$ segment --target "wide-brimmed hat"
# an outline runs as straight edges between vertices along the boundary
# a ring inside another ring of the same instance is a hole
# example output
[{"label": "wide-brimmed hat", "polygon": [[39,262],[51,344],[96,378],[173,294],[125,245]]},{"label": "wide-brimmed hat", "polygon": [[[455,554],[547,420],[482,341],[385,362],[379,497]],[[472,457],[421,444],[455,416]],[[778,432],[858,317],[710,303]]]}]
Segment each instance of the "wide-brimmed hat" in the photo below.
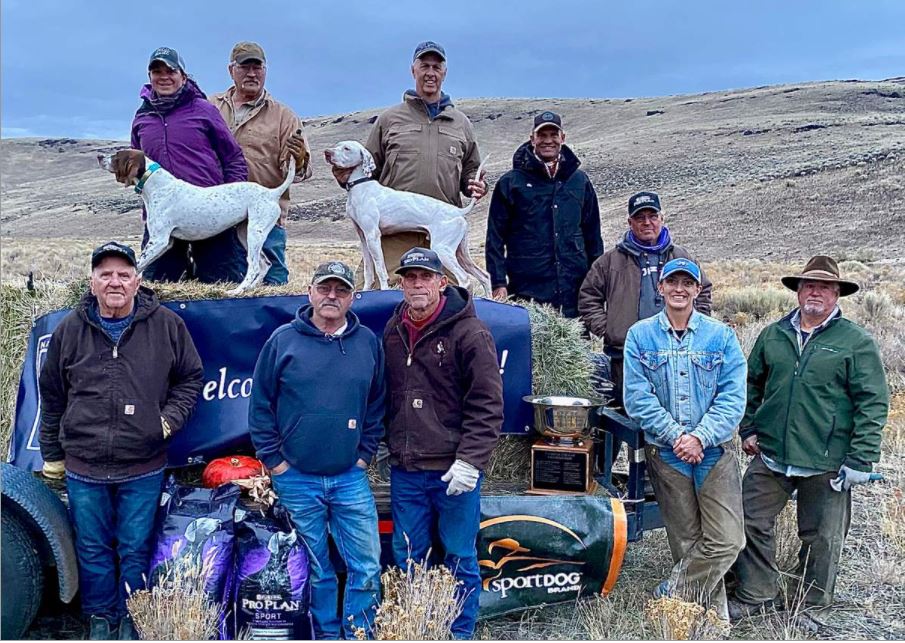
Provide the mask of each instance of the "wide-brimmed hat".
[{"label": "wide-brimmed hat", "polygon": [[797,291],[801,280],[825,281],[838,283],[840,288],[840,296],[844,297],[853,294],[859,290],[859,285],[855,282],[842,279],[836,262],[832,257],[818,255],[809,259],[803,270],[799,275],[783,276],[781,280],[782,284],[791,290]]}]

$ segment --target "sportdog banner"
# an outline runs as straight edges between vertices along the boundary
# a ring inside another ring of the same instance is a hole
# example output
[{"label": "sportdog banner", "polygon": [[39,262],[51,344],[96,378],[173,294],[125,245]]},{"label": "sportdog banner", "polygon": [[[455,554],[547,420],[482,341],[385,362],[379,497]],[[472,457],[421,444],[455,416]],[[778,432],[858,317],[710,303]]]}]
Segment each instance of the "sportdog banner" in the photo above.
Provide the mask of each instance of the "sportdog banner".
[{"label": "sportdog banner", "polygon": [[477,546],[482,582],[480,598],[480,618],[490,617],[539,605],[571,601],[580,596],[610,593],[621,570],[627,539],[626,513],[620,500],[595,495],[560,496],[498,495],[481,497],[481,522]]},{"label": "sportdog banner", "polygon": [[[277,327],[292,320],[298,308],[307,302],[307,296],[274,296],[254,298],[167,302],[163,304],[183,318],[203,361],[205,382],[195,410],[188,423],[173,439],[169,449],[169,465],[177,466],[210,460],[212,456],[250,445],[247,423],[247,411],[255,362],[262,346]],[[531,392],[531,340],[528,313],[523,308],[478,298],[475,302],[477,314],[489,327],[495,340],[504,387],[504,433],[523,434],[530,432],[533,411],[521,398]],[[53,331],[69,311],[61,310],[39,317],[32,328],[18,391],[13,431],[8,459],[15,466],[36,471],[42,468],[39,446],[40,406],[38,378]],[[358,294],[352,308],[362,322],[380,337],[395,307],[403,298],[400,290],[368,291]]]}]

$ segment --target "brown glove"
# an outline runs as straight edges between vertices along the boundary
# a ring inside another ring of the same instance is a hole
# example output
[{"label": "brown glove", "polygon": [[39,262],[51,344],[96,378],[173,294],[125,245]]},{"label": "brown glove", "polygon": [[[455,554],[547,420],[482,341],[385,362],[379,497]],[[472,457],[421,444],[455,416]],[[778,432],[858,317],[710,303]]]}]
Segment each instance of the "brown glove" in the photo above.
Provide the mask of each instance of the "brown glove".
[{"label": "brown glove", "polygon": [[290,153],[295,158],[296,166],[296,173],[300,175],[307,166],[310,159],[310,154],[300,129],[299,129],[287,140],[287,147]]},{"label": "brown glove", "polygon": [[53,461],[49,462],[45,461],[43,464],[42,473],[46,478],[58,480],[63,478],[65,474],[65,465],[64,461]]}]

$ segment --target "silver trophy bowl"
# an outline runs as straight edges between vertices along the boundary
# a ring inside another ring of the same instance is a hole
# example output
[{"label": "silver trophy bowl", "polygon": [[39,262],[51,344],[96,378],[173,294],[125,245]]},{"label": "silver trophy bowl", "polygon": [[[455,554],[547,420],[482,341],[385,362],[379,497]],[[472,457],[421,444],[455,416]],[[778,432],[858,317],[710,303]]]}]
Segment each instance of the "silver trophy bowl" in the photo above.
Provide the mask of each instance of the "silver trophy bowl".
[{"label": "silver trophy bowl", "polygon": [[574,440],[580,440],[587,437],[590,432],[590,413],[595,409],[605,405],[605,399],[594,397],[587,398],[583,397],[559,396],[549,395],[547,396],[526,396],[522,399],[534,407],[534,420],[535,430],[543,436],[550,442],[570,443]]}]

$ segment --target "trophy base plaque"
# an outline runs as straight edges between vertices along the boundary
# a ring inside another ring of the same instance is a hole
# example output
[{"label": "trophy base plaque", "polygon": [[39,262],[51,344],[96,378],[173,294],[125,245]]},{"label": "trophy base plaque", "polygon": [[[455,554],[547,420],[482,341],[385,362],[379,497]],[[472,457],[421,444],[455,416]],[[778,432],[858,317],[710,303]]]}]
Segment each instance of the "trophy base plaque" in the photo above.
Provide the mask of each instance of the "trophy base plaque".
[{"label": "trophy base plaque", "polygon": [[593,476],[593,441],[588,439],[570,441],[560,440],[550,440],[541,438],[532,445],[530,463],[530,486],[527,493],[542,495],[580,495],[593,492],[597,488],[597,483]]}]

